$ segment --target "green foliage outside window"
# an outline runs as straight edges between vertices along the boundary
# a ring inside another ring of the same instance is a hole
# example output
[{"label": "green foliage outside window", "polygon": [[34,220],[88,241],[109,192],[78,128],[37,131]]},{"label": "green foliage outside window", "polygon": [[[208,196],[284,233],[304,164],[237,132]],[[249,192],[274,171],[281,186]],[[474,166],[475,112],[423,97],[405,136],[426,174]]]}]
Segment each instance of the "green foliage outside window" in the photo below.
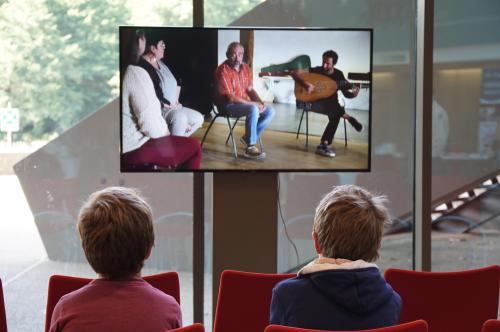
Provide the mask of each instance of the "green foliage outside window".
[{"label": "green foliage outside window", "polygon": [[263,2],[263,0],[240,0],[236,1],[214,0],[205,0],[205,6],[204,4],[205,14],[205,26],[226,26],[228,25],[248,12],[253,8]]},{"label": "green foliage outside window", "polygon": [[113,97],[112,90],[113,79],[117,72],[117,52],[118,48],[117,27],[120,22],[126,21],[130,14],[120,0],[99,1],[73,0],[18,0],[5,2],[0,8],[0,47],[2,51],[0,78],[0,105],[5,105],[10,99],[12,106],[21,110],[21,139],[46,139],[65,130],[79,120],[105,104]]},{"label": "green foliage outside window", "polygon": [[[49,139],[63,132],[82,119],[118,96],[119,77],[118,68],[118,25],[192,26],[192,1],[184,0],[12,0],[0,0],[0,107],[6,107],[9,102],[20,110],[21,132],[14,136],[16,140]],[[221,0],[208,0],[205,4],[206,25],[226,25],[262,1],[250,0],[235,0],[228,2]]]}]

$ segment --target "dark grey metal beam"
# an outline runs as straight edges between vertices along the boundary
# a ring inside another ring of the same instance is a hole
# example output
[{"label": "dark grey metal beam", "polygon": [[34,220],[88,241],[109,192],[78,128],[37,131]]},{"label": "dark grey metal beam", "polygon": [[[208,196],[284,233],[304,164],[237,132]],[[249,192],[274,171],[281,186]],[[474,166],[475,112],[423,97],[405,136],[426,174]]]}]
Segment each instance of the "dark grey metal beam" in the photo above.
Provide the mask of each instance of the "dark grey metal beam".
[{"label": "dark grey metal beam", "polygon": [[432,169],[432,102],[433,66],[434,0],[417,0],[417,11],[416,82],[415,157],[414,195],[415,199],[414,246],[414,268],[418,270],[431,271],[431,209]]}]

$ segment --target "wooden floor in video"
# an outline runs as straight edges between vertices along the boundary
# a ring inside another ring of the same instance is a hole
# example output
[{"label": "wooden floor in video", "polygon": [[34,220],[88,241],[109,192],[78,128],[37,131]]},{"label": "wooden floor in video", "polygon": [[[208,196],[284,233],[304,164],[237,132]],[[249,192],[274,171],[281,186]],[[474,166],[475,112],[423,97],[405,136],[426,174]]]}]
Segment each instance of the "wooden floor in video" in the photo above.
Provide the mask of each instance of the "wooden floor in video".
[{"label": "wooden floor in video", "polygon": [[[203,155],[200,169],[211,170],[224,170],[239,169],[252,170],[256,169],[277,170],[283,169],[300,170],[364,170],[368,169],[369,155],[368,143],[348,140],[345,148],[344,139],[335,138],[333,145],[336,153],[335,159],[314,154],[319,140],[318,136],[309,135],[309,145],[307,150],[305,147],[305,135],[300,135],[298,140],[295,133],[271,130],[264,130],[262,137],[263,150],[266,154],[266,158],[262,160],[254,160],[246,159],[243,155],[244,147],[239,138],[244,134],[244,127],[239,125],[235,129],[235,139],[239,158],[234,158],[231,139],[226,146],[225,142],[229,131],[226,123],[215,123],[211,129],[202,148]],[[192,136],[201,140],[209,123],[205,122],[204,127],[200,129]]]}]

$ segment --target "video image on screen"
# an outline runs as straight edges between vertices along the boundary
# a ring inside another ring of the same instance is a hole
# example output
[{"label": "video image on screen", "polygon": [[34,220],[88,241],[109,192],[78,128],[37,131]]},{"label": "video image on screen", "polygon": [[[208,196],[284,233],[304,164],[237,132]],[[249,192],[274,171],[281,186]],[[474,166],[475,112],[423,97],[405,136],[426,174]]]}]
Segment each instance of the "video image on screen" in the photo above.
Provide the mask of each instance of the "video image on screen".
[{"label": "video image on screen", "polygon": [[369,171],[371,158],[372,29],[220,28],[126,27],[120,27],[120,159],[122,172],[241,171]]}]

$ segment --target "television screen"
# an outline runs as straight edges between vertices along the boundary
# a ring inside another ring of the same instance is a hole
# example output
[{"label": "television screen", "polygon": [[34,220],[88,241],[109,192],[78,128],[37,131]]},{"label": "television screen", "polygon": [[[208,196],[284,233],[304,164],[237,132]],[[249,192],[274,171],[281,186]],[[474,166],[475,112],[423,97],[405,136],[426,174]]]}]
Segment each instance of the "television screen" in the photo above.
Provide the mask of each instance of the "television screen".
[{"label": "television screen", "polygon": [[122,172],[243,171],[370,171],[371,116],[372,29],[220,28],[126,27],[120,27],[120,102],[121,139],[120,155]]}]

